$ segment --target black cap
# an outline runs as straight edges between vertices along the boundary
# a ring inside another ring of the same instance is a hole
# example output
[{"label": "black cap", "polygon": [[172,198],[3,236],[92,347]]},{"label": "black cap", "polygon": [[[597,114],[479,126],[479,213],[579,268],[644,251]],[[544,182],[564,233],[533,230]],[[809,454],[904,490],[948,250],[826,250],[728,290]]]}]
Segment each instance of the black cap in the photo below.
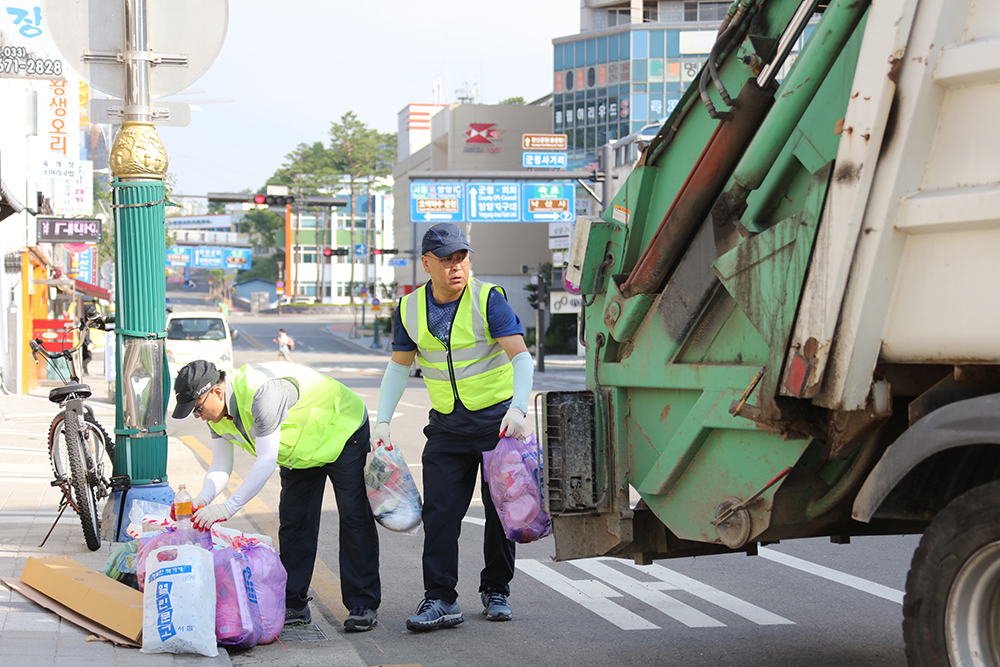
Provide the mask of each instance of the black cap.
[{"label": "black cap", "polygon": [[203,360],[196,360],[189,363],[180,370],[174,384],[174,389],[176,397],[176,405],[171,417],[175,419],[183,419],[190,415],[197,403],[198,399],[210,390],[218,381],[221,376],[220,371],[210,362]]},{"label": "black cap", "polygon": [[459,250],[473,251],[461,229],[452,223],[441,222],[434,225],[423,235],[421,254],[431,253],[439,258],[444,258]]}]

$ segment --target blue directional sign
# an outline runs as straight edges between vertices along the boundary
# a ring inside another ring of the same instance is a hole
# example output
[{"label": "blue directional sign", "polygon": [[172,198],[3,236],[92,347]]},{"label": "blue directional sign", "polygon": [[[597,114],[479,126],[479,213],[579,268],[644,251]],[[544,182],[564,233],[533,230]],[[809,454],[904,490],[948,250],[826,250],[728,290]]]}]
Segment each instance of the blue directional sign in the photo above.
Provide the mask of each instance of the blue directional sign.
[{"label": "blue directional sign", "polygon": [[364,256],[367,252],[367,244],[354,244],[354,256]]},{"label": "blue directional sign", "polygon": [[468,207],[468,222],[517,222],[521,221],[520,190],[520,184],[511,182],[501,183],[474,181],[466,184]]},{"label": "blue directional sign", "polygon": [[463,206],[463,184],[458,182],[424,181],[415,181],[410,183],[410,194],[411,222],[439,222],[443,221],[458,222],[465,220]]},{"label": "blue directional sign", "polygon": [[409,260],[403,259],[394,258],[389,260],[387,264],[391,267],[405,267],[409,266]]},{"label": "blue directional sign", "polygon": [[566,169],[568,164],[568,153],[562,152],[526,151],[522,153],[522,168],[545,168]]},{"label": "blue directional sign", "polygon": [[527,222],[560,221],[571,221],[576,219],[575,202],[575,185],[570,184],[547,182],[527,182],[522,185],[523,219]]}]

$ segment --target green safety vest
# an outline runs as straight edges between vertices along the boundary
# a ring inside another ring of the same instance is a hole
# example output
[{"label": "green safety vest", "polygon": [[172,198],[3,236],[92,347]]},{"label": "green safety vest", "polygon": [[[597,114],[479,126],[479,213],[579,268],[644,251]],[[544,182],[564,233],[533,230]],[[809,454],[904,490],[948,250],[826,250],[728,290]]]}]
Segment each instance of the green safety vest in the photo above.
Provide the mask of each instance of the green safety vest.
[{"label": "green safety vest", "polygon": [[487,316],[488,297],[492,288],[503,289],[495,285],[471,279],[460,297],[450,334],[450,345],[446,346],[433,336],[427,325],[428,300],[430,296],[429,283],[402,298],[400,306],[401,323],[409,336],[417,345],[417,357],[434,409],[443,414],[451,414],[457,399],[469,410],[481,410],[513,397],[513,374],[510,359],[489,330]]},{"label": "green safety vest", "polygon": [[234,421],[226,418],[208,425],[215,433],[256,456],[254,442],[256,435],[251,409],[255,392],[268,380],[278,378],[290,381],[298,390],[299,398],[289,410],[287,418],[281,425],[278,464],[284,467],[299,469],[323,466],[336,460],[350,437],[361,427],[367,416],[365,405],[359,396],[339,382],[306,367],[286,362],[271,362],[260,364],[248,364],[227,374],[227,381],[234,397],[244,432],[239,429]]}]

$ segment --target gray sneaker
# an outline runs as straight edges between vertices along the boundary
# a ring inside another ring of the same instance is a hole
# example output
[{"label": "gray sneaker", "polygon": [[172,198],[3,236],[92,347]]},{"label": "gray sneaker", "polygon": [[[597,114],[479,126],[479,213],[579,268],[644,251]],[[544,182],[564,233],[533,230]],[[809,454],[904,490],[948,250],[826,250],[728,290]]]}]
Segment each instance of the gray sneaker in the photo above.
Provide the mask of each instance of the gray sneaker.
[{"label": "gray sneaker", "polygon": [[464,617],[458,602],[450,604],[438,599],[424,599],[418,608],[417,614],[408,618],[406,622],[407,629],[413,631],[424,631],[453,626],[464,622]]},{"label": "gray sneaker", "polygon": [[350,610],[350,614],[344,623],[345,630],[349,632],[362,632],[372,630],[378,623],[376,610],[360,606],[356,606]]},{"label": "gray sneaker", "polygon": [[486,616],[488,620],[495,621],[507,621],[512,619],[512,610],[505,594],[493,591],[481,592],[481,600],[484,607],[482,614]]},{"label": "gray sneaker", "polygon": [[311,613],[308,604],[299,609],[286,608],[285,621],[286,624],[296,623],[311,624]]}]

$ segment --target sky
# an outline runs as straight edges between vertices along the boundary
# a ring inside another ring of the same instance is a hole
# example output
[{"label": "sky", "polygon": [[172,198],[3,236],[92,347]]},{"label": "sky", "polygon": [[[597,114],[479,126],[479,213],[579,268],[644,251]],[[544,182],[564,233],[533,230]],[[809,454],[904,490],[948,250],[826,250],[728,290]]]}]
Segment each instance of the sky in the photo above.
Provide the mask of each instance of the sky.
[{"label": "sky", "polygon": [[192,111],[190,124],[184,127],[156,126],[167,153],[170,173],[176,178],[175,196],[259,189],[300,143],[328,142],[328,128],[350,110],[364,123],[382,132],[397,132],[397,114],[409,103],[431,102],[436,78],[440,78],[446,101],[455,102],[457,88],[478,88],[483,104],[519,96],[529,102],[552,92],[553,38],[579,33],[580,0],[508,0],[492,3],[461,0],[307,0],[229,0],[229,25],[222,50],[206,73],[186,90],[164,100],[208,100]]}]

